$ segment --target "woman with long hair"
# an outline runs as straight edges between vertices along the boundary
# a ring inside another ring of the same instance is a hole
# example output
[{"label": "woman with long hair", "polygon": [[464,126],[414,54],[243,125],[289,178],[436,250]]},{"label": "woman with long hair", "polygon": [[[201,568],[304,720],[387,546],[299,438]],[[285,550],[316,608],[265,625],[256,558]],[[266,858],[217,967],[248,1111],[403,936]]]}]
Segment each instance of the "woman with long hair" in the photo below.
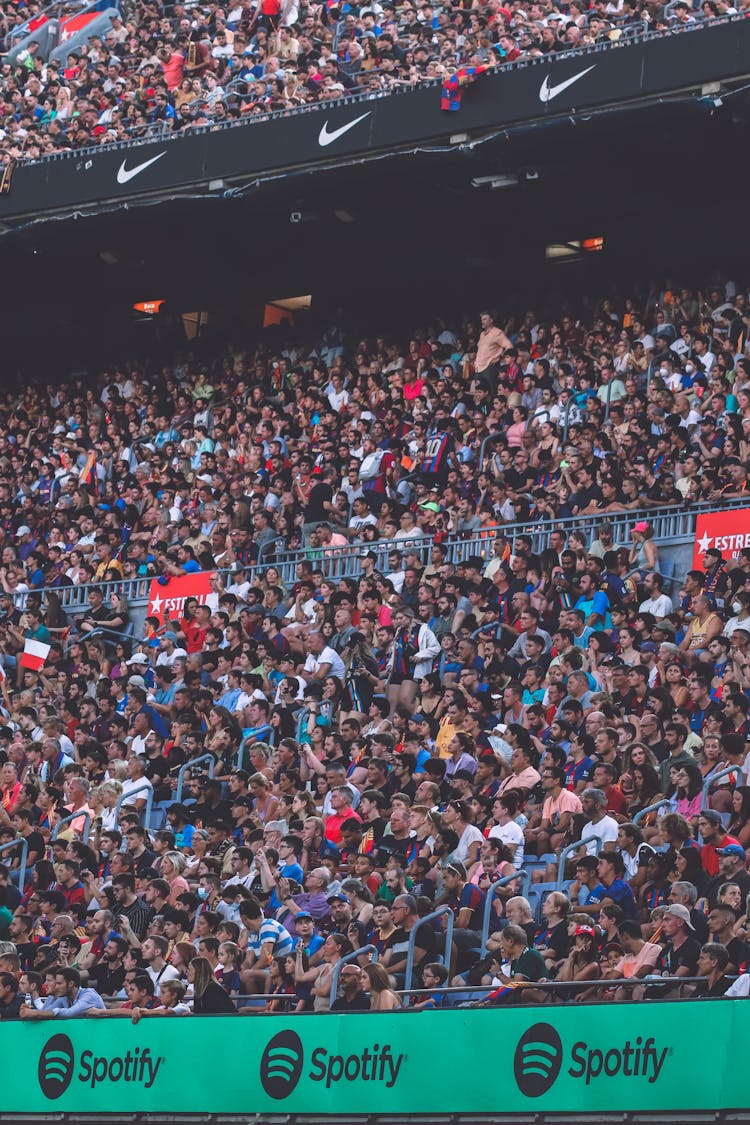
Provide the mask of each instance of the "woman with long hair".
[{"label": "woman with long hair", "polygon": [[[592,924],[580,924],[575,927],[573,948],[560,967],[556,979],[560,981],[593,981],[601,978],[601,970],[596,939],[596,930]],[[581,990],[576,989],[572,998],[576,1003],[596,994],[594,990],[585,989]]]},{"label": "woman with long hair", "polygon": [[401,999],[391,986],[391,981],[385,968],[379,962],[371,962],[362,968],[362,986],[364,990],[369,991],[370,997],[370,1010],[390,1011],[401,1007]]},{"label": "woman with long hair", "polygon": [[678,851],[675,862],[675,868],[679,881],[686,881],[692,883],[697,889],[699,898],[705,893],[708,883],[708,877],[701,860],[701,849],[694,847],[685,847]]},{"label": "woman with long hair", "polygon": [[677,796],[676,811],[681,816],[696,830],[702,802],[703,778],[699,766],[694,763],[684,763],[677,772],[677,785],[676,792]]},{"label": "woman with long hair", "polygon": [[202,1014],[236,1013],[235,1006],[225,990],[216,979],[210,962],[204,957],[196,956],[189,963],[187,975],[188,982],[193,988],[193,1013]]},{"label": "woman with long hair", "polygon": [[732,794],[731,813],[729,824],[727,826],[727,834],[737,839],[744,848],[750,846],[750,786],[746,785],[736,786]]}]

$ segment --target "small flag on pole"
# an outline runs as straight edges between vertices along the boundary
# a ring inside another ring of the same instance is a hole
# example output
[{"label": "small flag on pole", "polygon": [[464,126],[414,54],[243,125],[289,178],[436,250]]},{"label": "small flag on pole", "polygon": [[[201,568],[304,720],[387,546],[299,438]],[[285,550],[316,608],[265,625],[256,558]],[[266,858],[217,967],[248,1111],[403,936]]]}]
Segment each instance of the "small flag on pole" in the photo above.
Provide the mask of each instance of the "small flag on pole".
[{"label": "small flag on pole", "polygon": [[44,665],[51,648],[49,644],[37,641],[31,638],[26,638],[24,647],[24,651],[20,658],[20,664],[24,667],[34,670],[38,670]]}]

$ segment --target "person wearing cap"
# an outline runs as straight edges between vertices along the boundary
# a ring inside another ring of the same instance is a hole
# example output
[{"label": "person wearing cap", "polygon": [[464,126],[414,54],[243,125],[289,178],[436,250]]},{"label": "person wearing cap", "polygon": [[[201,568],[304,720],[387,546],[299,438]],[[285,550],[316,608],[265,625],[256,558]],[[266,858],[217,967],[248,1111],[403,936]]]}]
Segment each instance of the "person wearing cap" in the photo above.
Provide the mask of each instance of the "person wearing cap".
[{"label": "person wearing cap", "polygon": [[[602,975],[597,946],[597,930],[593,924],[578,923],[573,932],[573,946],[568,956],[559,968],[556,979],[560,981],[591,981],[599,979]],[[596,998],[598,994],[597,990],[577,989],[573,994],[574,1002],[580,1002],[584,999]],[[578,906],[577,911],[582,910]]]},{"label": "person wearing cap", "polygon": [[[662,951],[656,965],[656,971],[663,976],[678,978],[696,976],[701,946],[694,936],[695,932],[688,909],[683,904],[669,904],[662,917]],[[653,989],[649,991],[656,997],[675,996],[674,990]]]},{"label": "person wearing cap", "polygon": [[744,859],[744,852],[738,840],[725,832],[721,815],[715,810],[709,808],[701,811],[698,821],[698,832],[702,840],[701,853],[701,862],[704,869],[713,880],[720,873],[721,861],[720,851],[730,846],[734,846],[742,850],[742,856],[735,852],[735,858]]},{"label": "person wearing cap", "polygon": [[653,540],[654,528],[648,521],[639,521],[634,524],[631,534],[632,544],[630,551],[629,560],[630,569],[637,569],[642,580],[646,574],[658,568],[658,550]]},{"label": "person wearing cap", "polygon": [[[725,836],[722,846],[716,848],[719,866],[717,874],[709,881],[706,893],[710,907],[717,903],[724,884],[731,883],[736,884],[740,890],[744,902],[750,893],[750,875],[747,870],[747,861],[744,847],[729,836]],[[706,816],[705,812],[701,814],[701,820]]]}]

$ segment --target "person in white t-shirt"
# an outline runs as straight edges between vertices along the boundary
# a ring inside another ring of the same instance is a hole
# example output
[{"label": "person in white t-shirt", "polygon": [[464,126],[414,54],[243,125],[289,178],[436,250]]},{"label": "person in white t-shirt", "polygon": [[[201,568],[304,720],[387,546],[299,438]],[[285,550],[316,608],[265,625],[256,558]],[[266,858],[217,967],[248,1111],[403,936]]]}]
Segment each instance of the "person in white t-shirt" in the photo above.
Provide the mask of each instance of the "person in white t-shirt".
[{"label": "person in white t-shirt", "polygon": [[606,813],[607,798],[603,790],[591,787],[584,790],[581,796],[581,802],[584,812],[589,818],[581,830],[581,840],[591,840],[586,847],[586,855],[596,855],[596,848],[592,836],[601,840],[602,846],[609,843],[614,844],[617,840],[619,829],[617,821]]},{"label": "person in white t-shirt", "polygon": [[326,645],[322,633],[314,632],[308,635],[306,642],[308,653],[304,666],[303,671],[310,674],[312,680],[321,680],[330,675],[334,676],[343,681],[347,672],[340,656],[331,647]]},{"label": "person in white t-shirt", "polygon": [[513,853],[513,864],[518,870],[522,867],[524,855],[524,838],[523,829],[514,819],[518,811],[518,796],[512,791],[496,797],[493,804],[492,815],[495,822],[489,833],[489,837],[498,839],[509,847]]}]

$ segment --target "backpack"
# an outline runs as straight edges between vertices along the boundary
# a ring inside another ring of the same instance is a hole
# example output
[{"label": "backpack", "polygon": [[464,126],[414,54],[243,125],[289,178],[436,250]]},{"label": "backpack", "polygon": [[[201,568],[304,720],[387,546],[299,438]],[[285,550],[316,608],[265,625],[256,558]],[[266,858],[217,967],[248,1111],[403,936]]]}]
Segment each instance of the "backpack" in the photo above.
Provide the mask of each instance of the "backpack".
[{"label": "backpack", "polygon": [[365,457],[360,467],[359,476],[361,480],[368,481],[376,478],[380,473],[380,468],[385,452],[384,450],[377,450]]}]

